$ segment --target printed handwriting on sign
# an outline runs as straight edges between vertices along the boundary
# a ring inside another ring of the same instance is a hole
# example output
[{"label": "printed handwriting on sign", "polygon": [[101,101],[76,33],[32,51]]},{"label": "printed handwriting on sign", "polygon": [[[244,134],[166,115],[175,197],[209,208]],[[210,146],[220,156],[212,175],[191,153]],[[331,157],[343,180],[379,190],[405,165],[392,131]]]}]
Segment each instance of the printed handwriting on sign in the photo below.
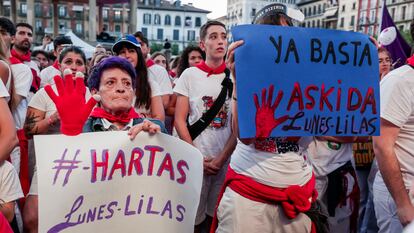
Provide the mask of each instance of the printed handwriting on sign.
[{"label": "printed handwriting on sign", "polygon": [[82,161],[77,161],[76,159],[80,152],[80,150],[77,150],[72,160],[65,159],[65,155],[67,154],[68,150],[69,149],[65,149],[62,155],[62,158],[60,159],[54,160],[54,163],[57,165],[52,168],[52,169],[56,169],[56,171],[53,182],[53,185],[55,185],[61,170],[66,170],[65,179],[64,177],[63,185],[61,186],[65,186],[68,182],[70,176],[73,170],[78,168],[77,164],[81,162]]}]

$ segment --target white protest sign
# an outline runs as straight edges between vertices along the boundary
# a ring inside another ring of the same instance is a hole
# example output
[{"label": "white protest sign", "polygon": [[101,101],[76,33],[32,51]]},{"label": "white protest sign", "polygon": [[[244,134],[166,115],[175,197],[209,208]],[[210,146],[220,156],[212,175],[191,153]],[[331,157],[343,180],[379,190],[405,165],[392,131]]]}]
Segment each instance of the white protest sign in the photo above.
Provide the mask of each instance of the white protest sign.
[{"label": "white protest sign", "polygon": [[126,131],[110,132],[87,133],[72,137],[61,135],[35,136],[39,197],[39,232],[144,232],[160,233],[167,232],[192,232],[201,191],[203,166],[201,153],[194,147],[176,138],[163,134],[150,135],[146,133],[141,133],[131,142]]}]

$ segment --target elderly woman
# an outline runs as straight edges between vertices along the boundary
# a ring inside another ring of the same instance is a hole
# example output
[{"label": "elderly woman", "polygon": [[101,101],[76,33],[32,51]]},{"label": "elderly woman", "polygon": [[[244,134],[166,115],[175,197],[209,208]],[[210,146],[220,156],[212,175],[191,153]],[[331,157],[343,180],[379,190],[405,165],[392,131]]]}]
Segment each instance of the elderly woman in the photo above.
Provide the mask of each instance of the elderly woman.
[{"label": "elderly woman", "polygon": [[[55,104],[59,114],[61,126],[60,129],[63,134],[74,136],[82,132],[112,131],[121,130],[127,130],[132,141],[139,132],[144,131],[151,133],[156,133],[161,131],[165,132],[165,128],[161,122],[157,120],[145,120],[136,113],[132,104],[134,96],[136,77],[135,71],[131,64],[125,59],[118,57],[110,57],[101,62],[92,72],[88,80],[91,92],[95,96],[85,103],[84,95],[86,90],[82,76],[77,74],[74,82],[72,72],[65,72],[64,79],[57,77],[54,78],[59,96],[54,92],[50,86],[46,86],[45,90]],[[35,220],[37,224],[37,174],[34,174],[30,194],[31,199],[35,199],[35,205],[29,206],[31,214],[36,214]],[[100,98],[98,106],[94,108],[95,105]],[[36,229],[30,232],[38,232]]]}]

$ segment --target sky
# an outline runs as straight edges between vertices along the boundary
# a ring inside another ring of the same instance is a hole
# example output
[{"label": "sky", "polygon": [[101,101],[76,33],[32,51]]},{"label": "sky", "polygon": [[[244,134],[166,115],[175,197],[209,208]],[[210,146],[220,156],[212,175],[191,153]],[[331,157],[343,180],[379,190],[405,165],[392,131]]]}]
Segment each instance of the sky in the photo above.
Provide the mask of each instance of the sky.
[{"label": "sky", "polygon": [[227,11],[227,0],[182,0],[181,2],[184,4],[193,3],[193,6],[202,9],[211,11],[213,13],[211,13],[206,16],[210,19],[213,19],[226,15]]}]

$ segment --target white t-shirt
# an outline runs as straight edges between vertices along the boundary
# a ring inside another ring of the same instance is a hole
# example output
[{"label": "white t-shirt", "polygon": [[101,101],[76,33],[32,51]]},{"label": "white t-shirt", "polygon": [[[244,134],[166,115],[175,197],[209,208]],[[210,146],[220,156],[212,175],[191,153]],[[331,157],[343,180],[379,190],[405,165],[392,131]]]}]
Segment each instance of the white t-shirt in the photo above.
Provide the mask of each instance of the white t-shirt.
[{"label": "white t-shirt", "polygon": [[339,143],[327,141],[322,141],[315,138],[308,146],[307,152],[311,163],[314,169],[315,176],[318,177],[325,176],[334,171],[338,168],[344,165],[349,161],[352,161],[353,157],[353,143]]},{"label": "white t-shirt", "polygon": [[15,201],[23,197],[23,193],[21,188],[19,179],[16,171],[12,165],[7,161],[4,161],[4,162],[0,164],[0,197],[1,203],[6,203],[10,202]]},{"label": "white t-shirt", "polygon": [[167,70],[163,67],[159,65],[155,64],[148,68],[148,76],[149,80],[153,80],[159,85],[160,91],[160,95],[165,95],[174,93],[173,92],[172,87]]},{"label": "white t-shirt", "polygon": [[[152,80],[148,80],[149,84],[151,88],[151,97],[160,96],[162,95],[160,89],[159,85],[154,81]],[[133,103],[134,108],[137,113],[142,114],[147,117],[151,117],[151,108],[147,109],[146,110],[145,106],[140,106],[139,108],[135,106],[136,98],[136,96],[134,96]]]},{"label": "white t-shirt", "polygon": [[28,61],[30,62],[25,61],[24,64],[28,66],[30,66],[28,67],[36,71],[37,76],[40,77],[40,71],[38,65],[33,61]]},{"label": "white t-shirt", "polygon": [[405,65],[389,73],[383,80],[380,85],[381,101],[381,118],[386,120],[399,127],[400,131],[394,148],[400,167],[404,183],[407,189],[411,186],[411,184],[414,179],[414,69],[407,65]]},{"label": "white t-shirt", "polygon": [[[222,87],[221,83],[225,77],[224,73],[207,77],[207,73],[195,67],[191,67],[183,72],[174,89],[175,92],[189,98],[189,123],[192,124],[196,122],[212,105],[221,91]],[[222,151],[231,133],[231,103],[230,98],[226,97],[227,98],[221,109],[210,124],[193,142],[194,144],[201,152],[205,156],[215,157]]]},{"label": "white t-shirt", "polygon": [[55,84],[53,78],[57,75],[61,75],[61,72],[53,66],[48,66],[40,72],[40,76],[41,80],[40,87],[43,87],[48,84],[52,85]]},{"label": "white t-shirt", "polygon": [[16,109],[17,110],[13,112],[13,116],[17,129],[22,129],[25,120],[28,104],[31,97],[30,92],[30,88],[32,83],[33,77],[32,73],[29,67],[24,64],[20,63],[18,64],[14,64],[10,65],[11,70],[13,74],[14,82],[15,93],[25,98],[19,103]]},{"label": "white t-shirt", "polygon": [[6,101],[8,101],[9,94],[8,91],[4,85],[3,82],[0,81],[0,98],[6,98]]},{"label": "white t-shirt", "polygon": [[274,187],[285,188],[292,185],[304,185],[312,178],[312,167],[307,160],[305,155],[304,155],[299,148],[299,152],[289,152],[281,154],[262,151],[256,149],[253,143],[250,145],[246,145],[239,141],[238,142],[236,148],[231,157],[230,165],[233,170],[238,173],[249,177],[260,183]]}]

